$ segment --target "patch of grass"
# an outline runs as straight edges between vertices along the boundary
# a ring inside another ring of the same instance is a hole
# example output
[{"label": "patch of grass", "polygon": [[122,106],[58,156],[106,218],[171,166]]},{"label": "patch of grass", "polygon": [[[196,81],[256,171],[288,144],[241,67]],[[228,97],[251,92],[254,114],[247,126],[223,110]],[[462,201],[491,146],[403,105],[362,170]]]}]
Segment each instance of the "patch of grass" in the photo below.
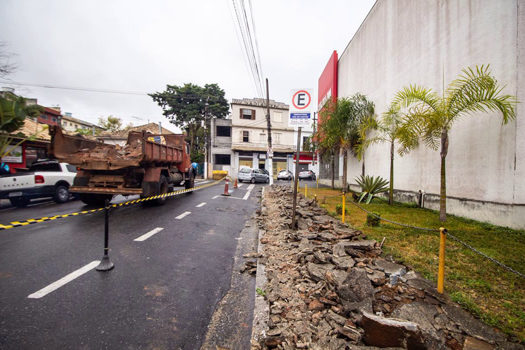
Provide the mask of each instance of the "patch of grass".
[{"label": "patch of grass", "polygon": [[[525,341],[525,279],[513,274],[461,245],[449,238],[446,244],[445,289],[452,299],[488,324],[499,328],[506,333],[516,335],[521,341]],[[395,203],[391,206],[382,198],[375,198],[370,204],[360,205],[369,211],[378,213],[382,218],[419,227],[432,228],[446,227],[449,233],[466,242],[482,252],[525,274],[525,231],[511,229],[448,214],[445,226],[439,220],[439,213],[432,210],[419,208],[413,204]],[[352,199],[349,194],[345,202],[348,213],[345,217],[345,222],[362,231],[370,238],[380,241],[386,236],[383,252],[414,269],[430,280],[436,281],[438,267],[439,233],[406,228],[383,221],[376,227],[366,225],[367,213],[352,204]],[[341,191],[324,188],[317,189],[313,188],[308,190],[309,197],[315,195],[332,216],[340,219],[341,215],[335,214],[336,205],[342,202]]]}]

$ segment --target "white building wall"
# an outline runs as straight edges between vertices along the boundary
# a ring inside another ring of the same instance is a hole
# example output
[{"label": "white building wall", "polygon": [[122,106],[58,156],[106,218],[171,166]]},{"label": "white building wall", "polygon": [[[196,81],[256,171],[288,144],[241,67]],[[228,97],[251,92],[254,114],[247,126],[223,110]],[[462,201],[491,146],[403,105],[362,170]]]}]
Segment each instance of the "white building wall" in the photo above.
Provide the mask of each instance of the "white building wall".
[{"label": "white building wall", "polygon": [[[396,92],[410,84],[419,84],[439,92],[460,73],[461,69],[478,64],[490,64],[494,75],[505,86],[504,93],[517,94],[519,101],[525,101],[525,3],[518,0],[450,0],[446,1],[424,0],[400,0],[394,1],[378,0],[356,34],[340,57],[338,83],[339,97],[346,97],[360,91],[375,102],[377,114],[383,113]],[[501,125],[501,115],[497,113],[476,114],[457,121],[450,132],[450,145],[447,163],[448,212],[498,224],[525,228],[525,138],[525,106],[517,106],[517,120],[505,125]],[[422,190],[428,193],[439,194],[440,153],[421,146],[403,158],[397,157],[395,163],[395,188],[408,191]],[[389,177],[389,148],[387,144],[373,145],[365,154],[366,174]],[[361,165],[351,156],[348,166],[348,179],[352,184],[361,171]],[[479,208],[480,201],[490,202],[493,210]]]}]

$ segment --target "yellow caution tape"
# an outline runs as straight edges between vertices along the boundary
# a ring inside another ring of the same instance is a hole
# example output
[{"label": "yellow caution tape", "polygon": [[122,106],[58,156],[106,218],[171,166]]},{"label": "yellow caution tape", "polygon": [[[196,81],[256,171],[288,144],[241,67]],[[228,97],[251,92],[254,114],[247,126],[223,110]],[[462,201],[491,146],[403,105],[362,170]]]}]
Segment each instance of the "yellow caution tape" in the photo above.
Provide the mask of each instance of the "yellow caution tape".
[{"label": "yellow caution tape", "polygon": [[[10,229],[17,227],[49,221],[74,216],[89,214],[96,212],[103,211],[104,207],[100,208],[64,214],[48,217],[43,217],[35,219],[30,219],[19,221],[14,221],[7,224],[0,224],[0,231]],[[217,184],[224,179],[221,179],[198,187],[170,192],[165,194],[152,196],[144,198],[136,199],[116,204],[112,204],[107,208],[113,208],[117,207],[128,206],[144,202],[161,198],[165,198],[174,196],[198,190],[212,186]]]}]

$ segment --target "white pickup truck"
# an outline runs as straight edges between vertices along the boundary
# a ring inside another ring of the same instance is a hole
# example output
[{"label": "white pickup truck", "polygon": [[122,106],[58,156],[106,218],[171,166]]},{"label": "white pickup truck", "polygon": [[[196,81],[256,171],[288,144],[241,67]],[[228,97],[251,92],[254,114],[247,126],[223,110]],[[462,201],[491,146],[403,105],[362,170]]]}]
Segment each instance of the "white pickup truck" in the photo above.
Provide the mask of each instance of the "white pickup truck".
[{"label": "white pickup truck", "polygon": [[61,163],[51,160],[33,162],[27,172],[21,172],[14,174],[4,175],[0,177],[0,199],[9,199],[12,205],[18,207],[24,207],[28,205],[31,199],[51,197],[58,203],[63,203],[69,200],[70,196],[69,189],[76,175],[76,167],[65,163]]}]

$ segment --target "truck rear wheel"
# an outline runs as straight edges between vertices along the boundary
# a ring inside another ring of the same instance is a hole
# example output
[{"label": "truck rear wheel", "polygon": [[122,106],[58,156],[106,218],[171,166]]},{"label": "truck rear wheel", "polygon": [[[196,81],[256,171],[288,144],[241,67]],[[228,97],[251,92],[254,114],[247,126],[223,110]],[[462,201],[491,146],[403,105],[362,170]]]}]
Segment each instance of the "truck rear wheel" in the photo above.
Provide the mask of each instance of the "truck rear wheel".
[{"label": "truck rear wheel", "polygon": [[92,206],[104,206],[106,200],[111,200],[113,196],[112,195],[100,194],[90,194],[82,193],[78,195],[79,199],[86,204]]},{"label": "truck rear wheel", "polygon": [[[188,172],[188,174],[189,180],[185,180],[184,187],[185,185],[185,189],[190,189],[195,187],[195,175],[193,171],[194,170]],[[187,193],[193,193],[193,191],[189,192]]]},{"label": "truck rear wheel", "polygon": [[[161,175],[159,181],[159,189],[158,194],[161,195],[168,193],[169,185],[167,179],[164,175]],[[167,197],[165,196],[154,200],[155,205],[161,205],[165,204]]]}]

